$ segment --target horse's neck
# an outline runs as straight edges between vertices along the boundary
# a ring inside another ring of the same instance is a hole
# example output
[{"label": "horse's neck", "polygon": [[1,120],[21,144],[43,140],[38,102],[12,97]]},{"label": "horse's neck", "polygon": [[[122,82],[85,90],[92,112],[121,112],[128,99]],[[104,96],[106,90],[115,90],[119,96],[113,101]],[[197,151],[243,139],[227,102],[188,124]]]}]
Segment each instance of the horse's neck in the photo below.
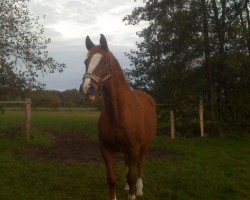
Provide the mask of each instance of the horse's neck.
[{"label": "horse's neck", "polygon": [[122,113],[124,108],[125,108],[126,101],[128,97],[131,93],[127,84],[122,78],[118,77],[111,77],[113,78],[109,80],[109,82],[104,89],[104,103],[106,111],[109,116],[110,120],[115,121],[113,122],[117,121],[117,122],[121,120],[121,113]]}]

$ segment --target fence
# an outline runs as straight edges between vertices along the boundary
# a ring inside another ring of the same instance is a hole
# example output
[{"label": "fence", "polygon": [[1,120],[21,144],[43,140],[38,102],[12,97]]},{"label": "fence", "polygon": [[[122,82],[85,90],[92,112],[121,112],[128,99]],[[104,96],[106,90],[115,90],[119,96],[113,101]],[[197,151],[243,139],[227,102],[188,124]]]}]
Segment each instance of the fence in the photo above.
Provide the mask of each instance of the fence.
[{"label": "fence", "polygon": [[29,98],[25,98],[25,101],[0,101],[0,104],[24,104],[25,106],[24,105],[25,119],[25,125],[24,123],[25,129],[25,136],[27,141],[30,141],[31,131],[31,99]]},{"label": "fence", "polygon": [[[203,138],[205,137],[204,126],[204,105],[202,100],[201,99],[198,105],[197,104],[198,109],[199,119],[200,136]],[[176,135],[175,118],[175,113],[173,109],[171,108],[170,107],[169,115],[170,131],[170,135],[171,139],[175,139]],[[157,105],[160,106],[169,106],[171,105],[159,104]]]}]

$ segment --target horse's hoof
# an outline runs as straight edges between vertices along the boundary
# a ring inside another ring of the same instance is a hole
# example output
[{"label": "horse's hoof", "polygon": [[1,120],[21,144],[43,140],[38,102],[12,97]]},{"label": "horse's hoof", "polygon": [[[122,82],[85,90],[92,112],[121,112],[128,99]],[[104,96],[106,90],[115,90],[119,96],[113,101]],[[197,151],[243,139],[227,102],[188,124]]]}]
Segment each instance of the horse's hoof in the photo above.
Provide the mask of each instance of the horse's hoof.
[{"label": "horse's hoof", "polygon": [[125,191],[129,191],[129,187],[128,183],[126,183],[124,189]]},{"label": "horse's hoof", "polygon": [[136,194],[136,196],[143,196],[143,192],[141,191],[137,191]]},{"label": "horse's hoof", "polygon": [[134,195],[128,194],[128,200],[135,200],[136,198],[136,196]]}]

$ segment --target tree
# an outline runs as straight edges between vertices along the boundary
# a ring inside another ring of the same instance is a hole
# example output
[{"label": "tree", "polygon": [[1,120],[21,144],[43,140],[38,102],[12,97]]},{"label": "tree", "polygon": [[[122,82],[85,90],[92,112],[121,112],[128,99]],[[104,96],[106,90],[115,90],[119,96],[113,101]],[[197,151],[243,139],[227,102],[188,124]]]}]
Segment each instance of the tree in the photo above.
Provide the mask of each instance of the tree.
[{"label": "tree", "polygon": [[[144,7],[136,8],[131,15],[126,16],[124,19],[127,23],[135,25],[142,21],[148,21],[150,25],[137,34],[144,40],[140,43],[137,43],[137,50],[132,50],[128,56],[132,63],[133,68],[131,70],[127,70],[128,77],[133,80],[133,85],[138,88],[151,91],[158,101],[162,103],[171,103],[183,101],[184,99],[188,101],[194,100],[195,96],[200,96],[202,93],[202,80],[197,82],[201,83],[200,85],[195,82],[198,80],[193,78],[194,73],[198,73],[201,79],[201,72],[198,68],[199,59],[202,57],[202,36],[200,35],[201,25],[197,22],[201,20],[198,9],[199,9],[194,0],[190,5],[190,1],[158,1],[147,1]],[[190,94],[190,86],[193,87],[193,91],[196,91],[196,94]],[[197,66],[196,70],[193,66]],[[191,85],[189,81],[193,82]]]},{"label": "tree", "polygon": [[0,94],[3,94],[13,92],[13,90],[17,90],[21,91],[25,89],[26,84],[24,79],[19,75],[14,73],[13,71],[12,64],[4,62],[6,61],[4,60],[1,61],[0,74]]},{"label": "tree", "polygon": [[70,90],[67,90],[62,92],[61,94],[62,102],[63,106],[68,107],[75,107],[79,106],[78,107],[83,105],[83,99],[81,95],[80,95],[78,90],[74,89]]},{"label": "tree", "polygon": [[[249,62],[249,41],[250,35],[249,26],[250,22],[249,15],[249,0],[243,0],[239,1],[231,0],[227,1],[223,0],[217,1],[198,0],[178,1],[164,0],[160,1],[156,0],[147,0],[143,7],[135,8],[131,14],[126,16],[123,20],[130,25],[136,25],[143,21],[148,21],[148,26],[136,34],[143,40],[136,44],[137,50],[132,50],[127,55],[131,61],[132,68],[128,69],[126,72],[134,87],[146,90],[154,95],[159,103],[183,105],[187,105],[197,100],[201,97],[210,105],[212,122],[224,120],[231,116],[223,116],[223,113],[234,113],[239,106],[238,103],[224,109],[223,105],[230,104],[237,99],[242,99],[242,103],[249,98],[248,86],[249,74],[249,70],[247,66]],[[241,117],[246,118],[242,111]]]},{"label": "tree", "polygon": [[34,18],[28,9],[27,4],[28,0],[2,0],[0,4],[0,77],[0,93],[10,90],[15,90],[19,91],[27,88],[32,89],[39,87],[43,85],[36,80],[39,74],[53,73],[55,70],[62,71],[65,66],[66,65],[57,63],[53,58],[49,57],[47,50],[47,45],[51,40],[43,36],[44,30],[43,26],[39,24],[39,17]]},{"label": "tree", "polygon": [[51,107],[56,108],[60,106],[62,102],[61,101],[60,97],[57,95],[49,95],[48,98],[48,105]]}]

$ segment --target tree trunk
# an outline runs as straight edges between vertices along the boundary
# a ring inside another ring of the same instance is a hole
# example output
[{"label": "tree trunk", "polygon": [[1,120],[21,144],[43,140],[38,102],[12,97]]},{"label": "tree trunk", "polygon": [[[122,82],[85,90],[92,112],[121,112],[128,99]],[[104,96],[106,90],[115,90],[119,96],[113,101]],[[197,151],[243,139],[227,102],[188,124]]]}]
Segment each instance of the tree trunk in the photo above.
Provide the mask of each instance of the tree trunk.
[{"label": "tree trunk", "polygon": [[247,40],[248,54],[250,57],[250,16],[248,7],[249,1],[250,0],[245,0],[245,5],[244,6],[246,13],[247,21],[248,25],[247,30],[248,28],[247,33]]},{"label": "tree trunk", "polygon": [[214,92],[212,82],[212,68],[210,58],[211,57],[210,48],[208,28],[208,24],[207,7],[206,0],[201,0],[202,11],[203,17],[203,29],[204,45],[205,61],[206,81],[206,85],[209,105],[210,107],[211,114],[210,116],[212,124],[212,132],[215,133],[217,129],[216,126],[215,112],[214,97]]},{"label": "tree trunk", "polygon": [[219,55],[218,64],[217,62],[218,75],[217,84],[218,84],[217,88],[217,92],[215,100],[217,105],[218,105],[216,110],[217,114],[217,120],[220,121],[220,116],[219,118],[220,112],[220,106],[222,102],[222,100],[223,94],[228,93],[224,90],[226,89],[225,84],[225,79],[224,75],[225,69],[225,38],[226,18],[226,0],[222,0],[220,1],[221,5],[221,15],[219,19],[219,13],[218,11],[219,9],[216,3],[216,0],[212,0],[212,5],[214,13],[215,27],[218,39]]}]

